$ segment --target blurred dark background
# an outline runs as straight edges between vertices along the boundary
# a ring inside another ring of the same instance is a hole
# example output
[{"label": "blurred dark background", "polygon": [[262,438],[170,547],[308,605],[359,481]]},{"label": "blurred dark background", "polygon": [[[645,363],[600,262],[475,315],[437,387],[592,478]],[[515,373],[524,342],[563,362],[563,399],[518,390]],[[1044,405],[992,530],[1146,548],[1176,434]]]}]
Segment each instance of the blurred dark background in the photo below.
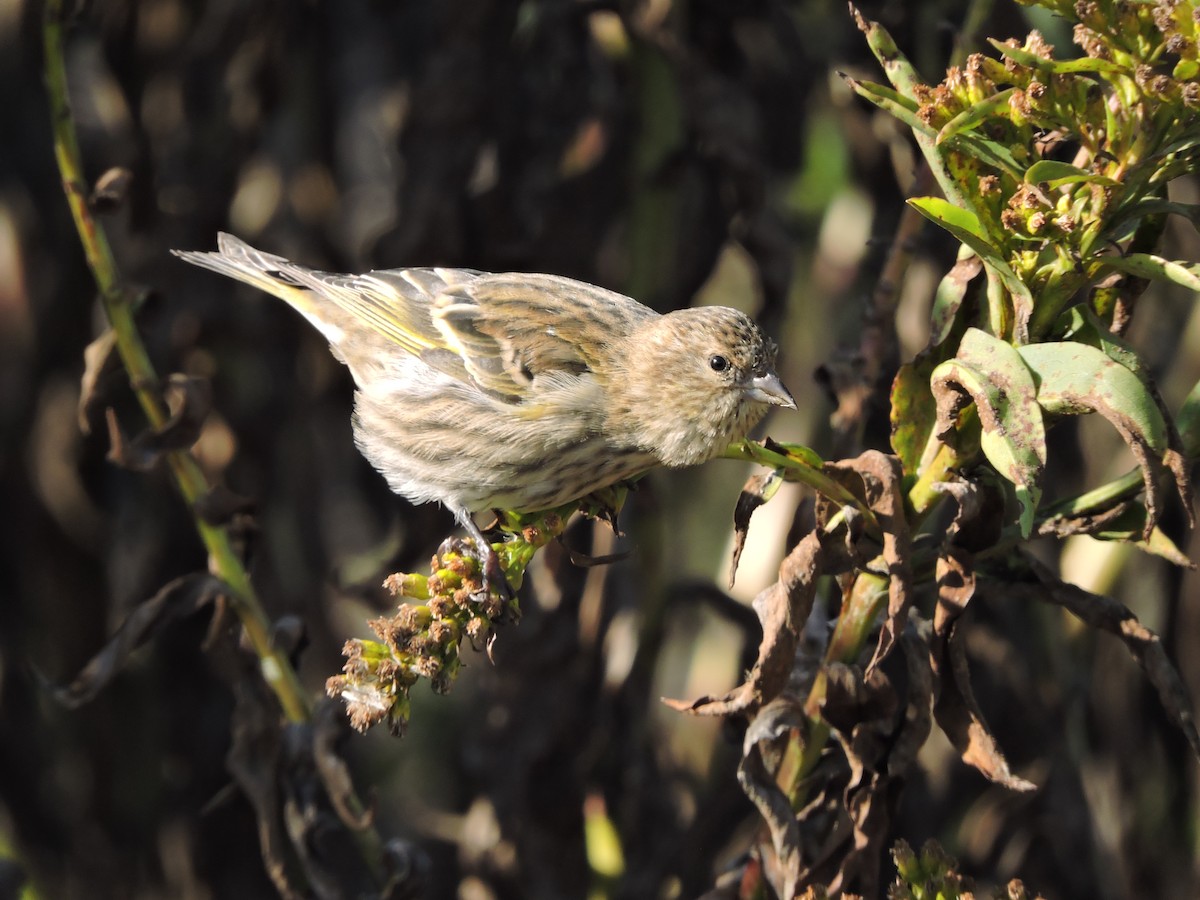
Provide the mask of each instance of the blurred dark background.
[{"label": "blurred dark background", "polygon": [[[215,405],[195,451],[210,476],[255,501],[246,559],[271,615],[298,615],[309,631],[300,673],[314,694],[341,665],[340,646],[390,603],[379,586],[387,572],[421,570],[454,521],[441,510],[402,503],[356,453],[350,435],[351,382],[315,333],[281,303],[180,263],[170,248],[209,249],[225,229],[267,250],[331,271],[430,264],[561,273],[623,291],[660,310],[707,302],[746,308],[780,341],[783,372],[802,409],[767,421],[773,438],[806,442],[828,457],[888,445],[884,406],[851,438],[830,432],[831,401],[812,375],[819,366],[854,366],[860,320],[918,166],[912,143],[898,123],[854,100],[836,72],[882,81],[843,3],[830,0],[279,2],[144,1],[84,3],[73,18],[67,65],[89,178],[121,165],[133,174],[126,202],[103,219],[125,278],[146,296],[138,320],[158,369],[210,378]],[[143,425],[120,372],[106,374],[84,434],[77,415],[84,351],[103,321],[58,180],[41,72],[40,3],[0,0],[0,358],[0,858],[0,896],[10,896],[18,866],[39,898],[270,897],[253,812],[226,772],[232,697],[204,649],[207,613],[176,623],[140,652],[99,698],[75,711],[57,706],[41,681],[67,682],[135,605],[174,577],[206,568],[203,550],[165,472],[128,473],[108,463],[103,408],[110,405],[130,434]],[[732,602],[724,593],[733,505],[748,469],[720,460],[694,471],[655,474],[629,500],[620,539],[582,525],[566,541],[584,552],[632,551],[629,560],[606,569],[577,569],[552,545],[532,572],[523,622],[500,633],[494,666],[477,653],[449,697],[417,687],[409,735],[352,737],[342,746],[385,834],[409,839],[430,862],[427,897],[697,897],[745,850],[757,822],[733,775],[741,742],[736,727],[682,717],[657,702],[729,688],[758,643],[744,603],[773,578],[801,494],[786,491],[757,516]],[[1050,609],[1015,602],[974,606],[970,655],[981,702],[1015,769],[1043,789],[1019,798],[986,783],[934,737],[906,791],[894,837],[940,839],[985,886],[1018,876],[1050,898],[1197,897],[1197,767],[1125,651]],[[1069,544],[1061,562],[1069,575],[1128,604],[1163,637],[1193,692],[1199,687],[1197,578],[1118,547]],[[1133,333],[1174,407],[1200,375],[1200,324],[1189,296],[1165,292],[1144,299]],[[964,3],[863,3],[934,83],[954,51]],[[898,324],[902,357],[922,348],[930,296],[955,247],[926,232],[902,291]],[[1059,453],[1062,490],[1097,483],[1130,467],[1116,435],[1087,423]],[[621,836],[625,877],[599,885],[583,854],[584,809],[601,803]],[[981,34],[1004,39],[1028,31],[1027,10],[998,1]],[[1167,255],[1198,258],[1196,233],[1179,228]],[[1064,51],[1071,37],[1046,16],[1037,21]]]}]

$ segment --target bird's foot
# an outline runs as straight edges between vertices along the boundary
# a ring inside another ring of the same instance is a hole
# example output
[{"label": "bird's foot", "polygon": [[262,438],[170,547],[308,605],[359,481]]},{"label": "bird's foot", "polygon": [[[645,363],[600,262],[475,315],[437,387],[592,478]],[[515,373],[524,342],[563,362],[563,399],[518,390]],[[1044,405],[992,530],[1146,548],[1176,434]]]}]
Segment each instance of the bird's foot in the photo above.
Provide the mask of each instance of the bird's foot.
[{"label": "bird's foot", "polygon": [[515,591],[509,580],[500,556],[492,545],[480,535],[466,538],[447,538],[438,550],[438,559],[448,559],[450,554],[470,563],[468,568],[457,567],[463,590],[459,595],[463,601],[468,601],[491,621],[510,621],[519,617]]},{"label": "bird's foot", "polygon": [[479,547],[481,554],[481,568],[482,586],[480,599],[486,599],[496,595],[506,606],[510,605],[515,598],[515,594],[504,570],[499,555],[490,543],[485,542]]}]

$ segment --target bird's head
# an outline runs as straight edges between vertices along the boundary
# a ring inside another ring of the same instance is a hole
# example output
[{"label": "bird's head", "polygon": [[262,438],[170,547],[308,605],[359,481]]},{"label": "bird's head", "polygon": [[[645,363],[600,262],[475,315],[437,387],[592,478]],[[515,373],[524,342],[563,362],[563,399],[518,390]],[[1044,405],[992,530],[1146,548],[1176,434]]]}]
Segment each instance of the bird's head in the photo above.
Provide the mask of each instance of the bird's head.
[{"label": "bird's head", "polygon": [[741,439],[774,405],[796,409],[793,398],[774,370],[776,347],[747,315],[726,307],[703,307],[678,311],[643,322],[621,347],[622,363],[619,379],[610,393],[615,419],[612,425],[631,434],[642,448],[654,453],[663,465],[683,466],[701,463],[722,452],[730,442]]}]

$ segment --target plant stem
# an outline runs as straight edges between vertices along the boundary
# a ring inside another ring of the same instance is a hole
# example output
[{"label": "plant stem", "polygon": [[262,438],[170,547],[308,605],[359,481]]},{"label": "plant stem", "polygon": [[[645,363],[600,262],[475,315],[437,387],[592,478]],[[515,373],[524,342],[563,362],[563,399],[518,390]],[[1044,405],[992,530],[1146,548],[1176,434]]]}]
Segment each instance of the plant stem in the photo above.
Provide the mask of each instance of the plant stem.
[{"label": "plant stem", "polygon": [[[115,334],[117,349],[137,398],[152,429],[162,428],[171,416],[158,389],[160,383],[135,324],[130,292],[123,286],[105,231],[92,215],[75,126],[69,103],[63,40],[63,0],[46,0],[43,28],[45,77],[51,113],[55,154],[65,192],[85,254],[109,322]],[[287,656],[272,646],[269,623],[226,529],[209,523],[195,512],[195,504],[209,492],[209,485],[198,463],[188,450],[173,450],[165,456],[179,493],[193,513],[194,523],[209,555],[211,569],[229,588],[229,599],[259,659],[263,676],[276,695],[286,718],[293,723],[309,720],[310,703]]]}]

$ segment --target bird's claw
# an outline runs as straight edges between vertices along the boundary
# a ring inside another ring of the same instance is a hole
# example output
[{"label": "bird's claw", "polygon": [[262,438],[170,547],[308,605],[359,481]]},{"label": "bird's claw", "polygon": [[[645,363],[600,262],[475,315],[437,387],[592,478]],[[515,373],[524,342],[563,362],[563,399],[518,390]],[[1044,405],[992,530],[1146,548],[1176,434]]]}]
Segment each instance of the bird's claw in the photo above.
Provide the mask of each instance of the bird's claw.
[{"label": "bird's claw", "polygon": [[482,548],[481,572],[482,582],[481,590],[474,596],[481,600],[485,600],[494,595],[507,605],[514,599],[513,589],[509,583],[498,554],[490,544],[485,544],[486,549]]}]

